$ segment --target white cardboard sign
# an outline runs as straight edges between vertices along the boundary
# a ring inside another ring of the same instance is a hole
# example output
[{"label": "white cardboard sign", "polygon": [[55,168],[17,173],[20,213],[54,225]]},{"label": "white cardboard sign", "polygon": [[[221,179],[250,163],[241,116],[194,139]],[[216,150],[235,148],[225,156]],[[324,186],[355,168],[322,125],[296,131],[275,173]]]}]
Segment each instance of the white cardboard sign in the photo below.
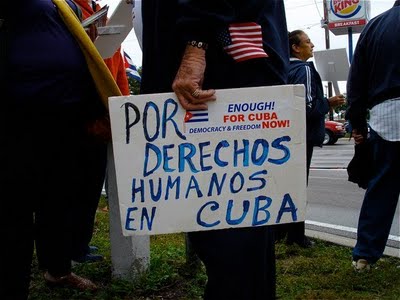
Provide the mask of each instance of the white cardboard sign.
[{"label": "white cardboard sign", "polygon": [[347,81],[350,66],[349,65],[346,49],[344,47],[339,49],[330,49],[318,51],[314,51],[314,59],[320,76],[323,81],[331,81],[333,84],[336,96],[340,94],[338,81]]},{"label": "white cardboard sign", "polygon": [[117,184],[122,226],[124,235],[158,234],[268,225],[304,221],[306,196],[305,112],[304,87],[299,85],[217,90],[217,101],[209,103],[207,111],[184,111],[173,93],[120,97],[112,97],[109,101]]},{"label": "white cardboard sign", "polygon": [[120,0],[120,1],[113,13],[107,22],[106,27],[100,28],[99,33],[103,33],[98,36],[94,43],[102,58],[109,58],[113,56],[132,29],[133,27],[132,14],[133,4],[128,3],[124,0]]}]

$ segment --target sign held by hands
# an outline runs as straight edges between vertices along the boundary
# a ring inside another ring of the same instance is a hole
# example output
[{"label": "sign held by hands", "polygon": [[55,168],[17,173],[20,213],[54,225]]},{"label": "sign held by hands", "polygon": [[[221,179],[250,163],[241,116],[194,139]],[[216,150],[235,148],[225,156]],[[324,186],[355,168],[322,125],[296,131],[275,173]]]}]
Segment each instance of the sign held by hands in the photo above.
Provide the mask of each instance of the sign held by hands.
[{"label": "sign held by hands", "polygon": [[283,86],[217,90],[217,101],[209,103],[207,111],[184,111],[173,93],[110,98],[109,102],[118,193],[122,227],[124,235],[140,235],[209,230],[236,227],[251,227],[303,221],[305,216],[306,187],[304,86]]}]

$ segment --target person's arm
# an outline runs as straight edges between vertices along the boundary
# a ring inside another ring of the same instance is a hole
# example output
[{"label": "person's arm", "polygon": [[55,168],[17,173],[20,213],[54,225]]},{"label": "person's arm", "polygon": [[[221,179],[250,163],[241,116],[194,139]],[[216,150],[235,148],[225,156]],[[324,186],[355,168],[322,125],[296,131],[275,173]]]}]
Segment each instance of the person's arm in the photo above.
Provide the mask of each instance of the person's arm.
[{"label": "person's arm", "polygon": [[117,85],[120,90],[122,95],[130,95],[129,83],[128,82],[126,74],[126,71],[121,53],[120,52],[120,47],[114,54],[112,57],[104,59],[104,61],[108,68]]},{"label": "person's arm", "polygon": [[189,110],[199,110],[208,108],[206,102],[215,100],[215,90],[202,90],[202,86],[206,64],[205,54],[208,44],[214,42],[217,34],[223,30],[230,22],[234,21],[235,15],[235,7],[228,1],[217,0],[213,1],[193,0],[178,0],[179,6],[178,10],[180,16],[177,20],[181,42],[187,44],[180,66],[172,86],[183,108]]},{"label": "person's arm", "polygon": [[115,77],[117,84],[120,89],[122,94],[125,95],[130,95],[130,92],[129,85],[126,73],[126,68],[121,53],[119,48],[113,58],[114,59],[116,64],[117,64],[117,73]]},{"label": "person's arm", "polygon": [[366,60],[366,42],[365,31],[360,36],[357,46],[355,50],[351,66],[347,83],[347,94],[348,108],[346,114],[346,119],[348,119],[353,129],[353,135],[358,143],[362,142],[366,137],[368,129],[367,128],[367,122],[366,118],[367,114],[368,88],[367,84],[369,66]]},{"label": "person's arm", "polygon": [[185,50],[179,69],[173,83],[172,87],[182,107],[187,110],[200,110],[207,109],[207,105],[206,102],[216,100],[215,94],[215,90],[202,90],[202,86],[206,64],[205,55],[206,50],[194,47],[188,45]]},{"label": "person's arm", "polygon": [[341,94],[328,98],[327,100],[330,108],[334,108],[333,109],[344,104],[346,101],[345,96]]},{"label": "person's arm", "polygon": [[305,66],[298,67],[295,72],[291,73],[289,76],[289,83],[292,84],[303,84],[305,88],[305,92],[306,112],[307,118],[310,118],[313,110],[313,103],[315,103],[314,97],[316,93],[315,90],[315,85],[313,81],[313,77],[312,76],[310,67],[307,65],[303,65]]}]

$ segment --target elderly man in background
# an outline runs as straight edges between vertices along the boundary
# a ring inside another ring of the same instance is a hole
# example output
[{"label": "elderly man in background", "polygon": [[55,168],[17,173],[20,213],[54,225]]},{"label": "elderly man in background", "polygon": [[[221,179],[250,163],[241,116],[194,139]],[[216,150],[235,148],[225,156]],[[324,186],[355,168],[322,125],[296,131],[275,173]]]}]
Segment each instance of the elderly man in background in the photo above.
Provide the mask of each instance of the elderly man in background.
[{"label": "elderly man in background", "polygon": [[[345,99],[343,95],[338,95],[328,98],[324,96],[321,78],[313,63],[308,61],[313,55],[313,51],[314,45],[307,34],[301,30],[295,30],[289,33],[290,68],[289,71],[288,83],[293,84],[303,84],[305,88],[306,122],[306,137],[307,183],[308,180],[314,145],[321,147],[324,139],[325,131],[325,115],[332,109],[345,103]],[[281,236],[287,231],[287,243],[291,244],[295,243],[304,248],[311,247],[313,244],[311,240],[305,236],[305,222],[299,222],[299,223],[283,225],[278,226],[278,231]]]}]

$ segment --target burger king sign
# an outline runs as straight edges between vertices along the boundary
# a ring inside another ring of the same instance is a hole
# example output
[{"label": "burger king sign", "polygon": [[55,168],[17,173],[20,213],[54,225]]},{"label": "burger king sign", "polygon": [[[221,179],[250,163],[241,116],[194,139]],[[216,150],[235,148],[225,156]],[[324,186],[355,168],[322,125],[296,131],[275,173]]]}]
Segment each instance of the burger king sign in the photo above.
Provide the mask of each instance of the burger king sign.
[{"label": "burger king sign", "polygon": [[331,9],[334,15],[335,15],[340,18],[350,18],[355,15],[360,11],[362,7],[360,3],[360,0],[332,0],[331,3]]},{"label": "burger king sign", "polygon": [[370,6],[370,1],[362,0],[326,0],[326,6],[328,9],[328,27],[334,34],[338,35],[347,33],[347,28],[352,27],[354,33],[360,32],[364,26],[367,22],[367,17],[369,16]]}]

